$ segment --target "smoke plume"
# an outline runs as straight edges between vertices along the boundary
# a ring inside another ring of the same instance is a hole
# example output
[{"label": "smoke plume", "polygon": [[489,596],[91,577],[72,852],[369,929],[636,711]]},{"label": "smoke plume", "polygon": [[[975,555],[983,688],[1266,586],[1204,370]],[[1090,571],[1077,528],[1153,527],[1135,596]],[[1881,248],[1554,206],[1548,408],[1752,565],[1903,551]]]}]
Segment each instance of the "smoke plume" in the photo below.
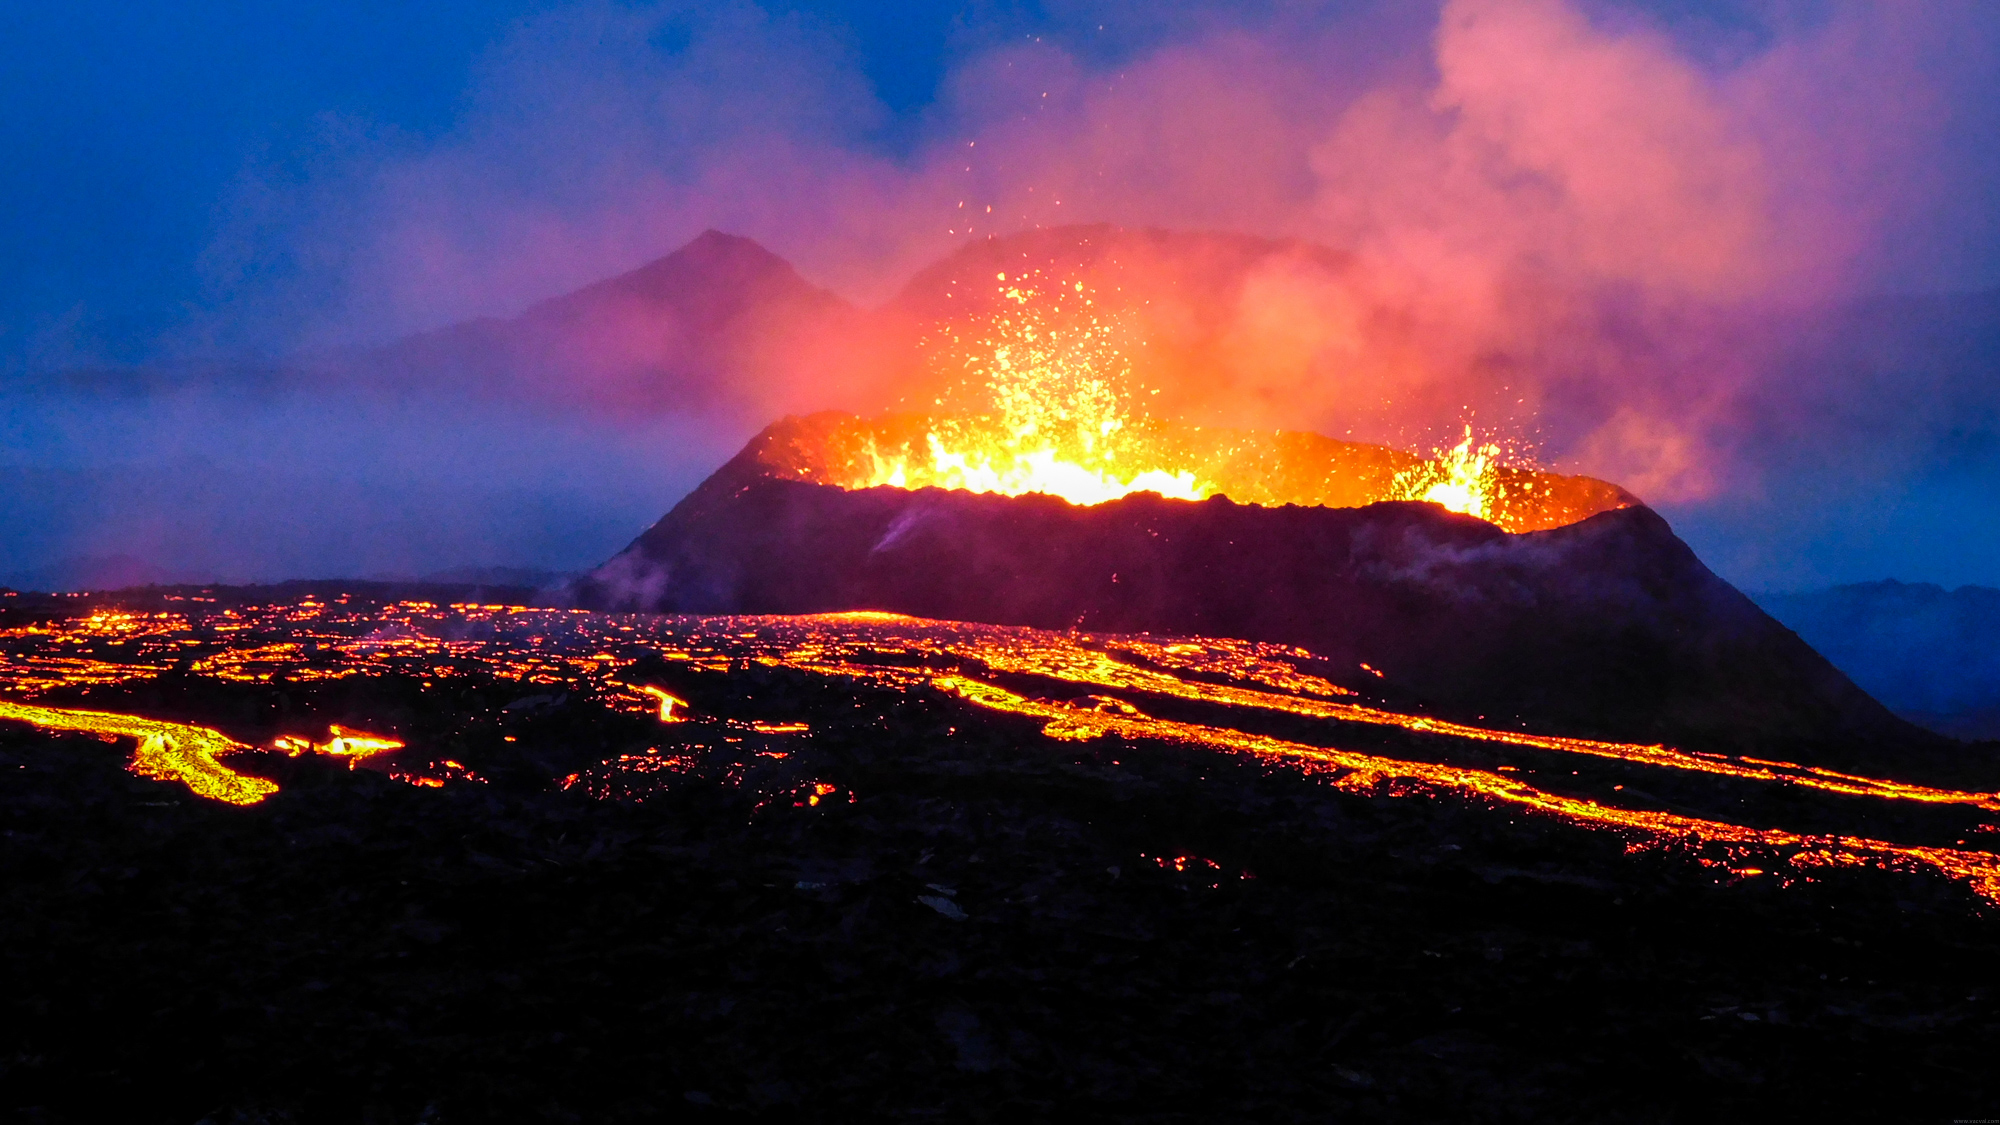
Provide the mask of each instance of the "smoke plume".
[{"label": "smoke plume", "polygon": [[[1166,243],[1098,266],[1092,282],[1141,308],[1158,409],[1203,422],[1306,429],[1418,445],[1473,422],[1531,445],[1546,464],[1609,478],[1709,529],[1725,556],[1748,511],[1808,478],[1922,471],[1940,443],[1990,424],[1994,410],[1965,367],[1827,362],[1844,310],[1866,294],[1990,285],[2000,245],[1990,206],[2000,161],[1974,140],[1991,134],[1996,21],[1977,3],[1723,5],[1701,18],[1598,0],[1449,0],[1441,4],[1275,5],[1233,18],[1163,7],[1135,34],[1128,13],[1088,3],[1065,7],[1030,35],[996,38],[967,29],[931,105],[899,114],[881,104],[841,36],[807,18],[755,7],[584,2],[555,6],[517,25],[483,64],[454,129],[417,139],[371,122],[331,119],[302,173],[251,168],[207,261],[217,312],[195,334],[206,345],[332,356],[477,317],[498,317],[648,262],[712,227],[754,239],[860,310],[922,308],[905,284],[924,266],[995,237],[1090,223],[1258,235],[1261,248],[1216,249],[1228,266]],[[725,393],[646,389],[569,370],[550,374],[560,404],[733,440],[780,410],[893,404],[895,364],[869,315],[860,327],[787,342]],[[605,355],[660,327],[639,318],[597,325]],[[1780,581],[1789,572],[1743,549],[1719,568]],[[487,391],[545,403],[552,391],[518,380]],[[1854,448],[1849,471],[1822,462],[1834,445]],[[1874,401],[1933,404],[1882,418]]]}]

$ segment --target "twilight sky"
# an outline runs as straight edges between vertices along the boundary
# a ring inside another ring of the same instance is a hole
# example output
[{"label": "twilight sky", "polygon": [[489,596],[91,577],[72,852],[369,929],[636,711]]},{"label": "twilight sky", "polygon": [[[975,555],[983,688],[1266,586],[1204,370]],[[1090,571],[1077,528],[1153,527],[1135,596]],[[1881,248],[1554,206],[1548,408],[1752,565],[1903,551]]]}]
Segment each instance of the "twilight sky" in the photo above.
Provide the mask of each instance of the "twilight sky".
[{"label": "twilight sky", "polygon": [[[1450,3],[864,4],[377,3],[136,5],[17,5],[0,48],[6,152],[0,196],[0,499],[18,513],[0,550],[0,575],[80,555],[132,554],[177,574],[246,578],[437,569],[460,564],[585,565],[608,555],[749,435],[752,421],[562,415],[501,402],[333,397],[292,386],[49,382],[59,371],[295,355],[501,314],[654,259],[711,225],[759,239],[819,283],[866,304],[966,238],[965,201],[990,231],[1093,220],[1304,237],[1362,255],[1385,292],[1438,319],[1466,357],[1498,345],[1569,366],[1524,376],[1548,424],[1547,460],[1635,485],[1726,578],[1767,589],[1887,576],[2000,585],[2000,334],[1980,293],[2000,287],[2000,17],[1989,4],[1750,0],[1454,0]],[[1296,415],[1259,420],[1333,430],[1351,386],[1296,388]],[[1920,328],[1849,333],[1882,300],[1923,299]],[[1521,304],[1523,276],[1598,311],[1580,339],[1575,317]],[[1436,373],[1369,393],[1448,397]],[[1326,319],[1317,297],[1285,291],[1302,320]],[[1631,310],[1631,331],[1604,329],[1612,305]]]}]

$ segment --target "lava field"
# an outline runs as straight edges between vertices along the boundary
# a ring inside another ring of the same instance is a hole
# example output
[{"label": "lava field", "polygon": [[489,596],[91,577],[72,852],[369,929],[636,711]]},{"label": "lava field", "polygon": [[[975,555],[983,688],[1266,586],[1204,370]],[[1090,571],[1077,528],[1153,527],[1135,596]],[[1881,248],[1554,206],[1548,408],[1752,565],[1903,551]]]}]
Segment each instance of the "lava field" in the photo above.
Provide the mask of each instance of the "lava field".
[{"label": "lava field", "polygon": [[[1952,1119],[1994,1104],[1996,817],[1993,778],[1910,779],[1449,721],[1410,706],[1376,675],[1277,644],[940,623],[885,614],[695,618],[525,608],[522,594],[347,584],[7,597],[0,605],[0,769],[5,769],[5,1083],[16,1119],[253,1122],[971,1119],[1645,1121],[1700,1118]],[[257,780],[232,804],[144,762],[196,729],[213,734],[218,775]],[[105,727],[143,715],[160,741]]]}]

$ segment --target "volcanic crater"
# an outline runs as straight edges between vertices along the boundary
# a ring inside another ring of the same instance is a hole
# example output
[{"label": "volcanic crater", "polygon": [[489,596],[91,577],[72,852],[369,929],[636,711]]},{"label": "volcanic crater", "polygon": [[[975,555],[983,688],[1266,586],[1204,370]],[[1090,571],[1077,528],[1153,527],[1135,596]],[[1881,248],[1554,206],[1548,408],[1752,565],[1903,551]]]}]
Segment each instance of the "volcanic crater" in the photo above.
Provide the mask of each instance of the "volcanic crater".
[{"label": "volcanic crater", "polygon": [[1190,466],[1199,480],[1230,482],[1199,502],[1140,492],[1088,506],[1048,496],[867,485],[872,467],[920,446],[934,419],[820,414],[773,424],[624,551],[570,588],[575,604],[591,608],[694,614],[792,614],[875,609],[931,618],[1102,632],[1235,637],[1309,649],[1334,680],[1443,717],[1593,737],[1670,742],[1718,752],[1798,755],[1822,765],[1962,778],[1977,769],[1953,743],[1899,720],[1703,564],[1659,516],[1622,489],[1602,481],[1515,469],[1498,474],[1488,522],[1426,502],[1382,500],[1421,458],[1400,451],[1306,434],[1267,434],[1160,427],[1148,437],[1164,463]]}]

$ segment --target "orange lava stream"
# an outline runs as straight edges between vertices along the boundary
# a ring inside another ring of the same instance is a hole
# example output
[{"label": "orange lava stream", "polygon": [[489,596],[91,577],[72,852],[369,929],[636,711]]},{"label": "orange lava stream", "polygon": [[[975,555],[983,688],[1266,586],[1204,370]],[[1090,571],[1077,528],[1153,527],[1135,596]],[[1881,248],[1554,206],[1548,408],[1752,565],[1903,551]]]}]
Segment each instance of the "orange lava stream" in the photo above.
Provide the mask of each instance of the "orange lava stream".
[{"label": "orange lava stream", "polygon": [[[349,604],[344,599],[148,615],[110,613],[0,632],[0,690],[27,697],[56,687],[144,681],[168,667],[197,667],[208,677],[246,682],[303,681],[396,674],[432,682],[465,674],[590,692],[607,706],[676,723],[686,718],[686,705],[667,689],[626,680],[635,665],[662,659],[691,670],[727,673],[749,663],[905,689],[940,688],[983,708],[1035,717],[1050,737],[1087,739],[1108,735],[1197,745],[1337,773],[1333,783],[1358,792],[1454,794],[1640,837],[1634,847],[1714,845],[1743,872],[1742,858],[1778,850],[1781,861],[1754,866],[1802,874],[1815,867],[1858,866],[1942,872],[2000,903],[2000,857],[1981,851],[1899,844],[1859,833],[1817,835],[1612,805],[1549,793],[1503,771],[1398,759],[1233,730],[1227,714],[1253,712],[1389,727],[1436,738],[1594,758],[1633,768],[1678,771],[1837,796],[2000,811],[2000,795],[1930,787],[1786,762],[1489,728],[1390,710],[1307,670],[1318,658],[1288,646],[1226,639],[1083,635],[925,620],[878,612],[751,618],[678,618],[419,602]],[[247,748],[212,729],[99,711],[0,701],[0,719],[140,741],[132,771],[180,782],[201,796],[246,805],[277,786],[230,770],[217,759]],[[324,743],[286,735],[276,748],[358,760],[394,748],[396,740],[335,727]],[[724,738],[814,735],[791,715],[739,720],[695,717],[695,725],[727,725]],[[1018,674],[1093,692],[1080,704],[1036,700],[989,681]],[[392,774],[419,786],[480,779],[455,761]],[[1215,709],[1200,722],[1153,718],[1148,700],[1178,700]]]},{"label": "orange lava stream", "polygon": [[[1963,805],[2000,813],[2000,794],[1949,790],[1858,776],[1785,762],[1694,754],[1661,745],[1629,744],[1488,728],[1312,696],[1352,696],[1353,691],[1279,664],[1230,651],[1247,647],[1241,642],[1205,640],[1198,644],[1127,637],[1103,638],[1104,647],[1168,666],[1189,663],[1175,649],[1221,648],[1239,676],[1261,680],[1270,674],[1261,665],[1283,668],[1283,686],[1287,694],[1185,679],[1119,661],[1104,651],[1083,647],[1070,638],[1023,630],[1003,643],[950,646],[954,654],[970,657],[996,672],[1035,675],[1072,683],[1175,697],[1200,702],[1363,724],[1393,726],[1417,733],[1511,745],[1763,782],[1782,782],[1845,795]],[[798,655],[826,671],[840,670],[818,661],[819,649],[805,649]],[[1227,663],[1213,659],[1197,667],[1210,672]],[[831,624],[845,615],[820,615]]]},{"label": "orange lava stream", "polygon": [[[1431,717],[1409,715],[1368,706],[1193,682],[1167,676],[1132,675],[1130,666],[1109,662],[1121,686],[1240,707],[1250,707],[1357,723],[1394,726],[1414,732],[1513,745],[1759,781],[1780,781],[1847,795],[1972,806],[2000,813],[2000,794],[1948,790],[1853,775],[1788,762],[1694,754],[1662,745],[1629,744],[1480,727]],[[1147,642],[1123,641],[1120,646],[1142,656]],[[1052,665],[1063,670],[1044,673],[1073,678],[1067,661]],[[1328,683],[1326,694],[1349,693]],[[1103,679],[1078,677],[1078,682],[1105,683]]]},{"label": "orange lava stream", "polygon": [[658,687],[641,685],[637,687],[638,692],[659,700],[659,718],[661,722],[679,722],[685,717],[675,715],[673,710],[677,707],[685,711],[689,705],[685,701]]},{"label": "orange lava stream", "polygon": [[220,756],[249,748],[210,728],[99,711],[47,707],[0,700],[0,719],[29,723],[46,730],[91,733],[110,738],[127,737],[138,739],[138,747],[128,768],[133,774],[166,781],[180,781],[198,796],[237,805],[255,804],[279,789],[274,782],[233,772],[217,760]]},{"label": "orange lava stream", "polygon": [[316,743],[301,736],[281,735],[273,741],[273,748],[295,757],[308,752],[346,759],[351,770],[368,758],[401,749],[406,745],[403,741],[369,734],[334,725],[329,728],[328,742]]},{"label": "orange lava stream", "polygon": [[1797,868],[1867,864],[1891,868],[1926,867],[1966,883],[1982,898],[2000,905],[2000,854],[1944,848],[1911,846],[1852,836],[1814,836],[1743,826],[1677,814],[1620,808],[1553,794],[1493,772],[1316,747],[1228,729],[1152,718],[1123,703],[1091,709],[1032,699],[959,675],[934,678],[933,685],[987,709],[1044,719],[1046,736],[1081,741],[1112,734],[1127,738],[1175,742],[1346,771],[1333,784],[1350,792],[1407,794],[1415,787],[1504,803],[1589,827],[1634,830],[1649,838],[1638,847],[1683,840],[1793,851],[1790,861]]}]

